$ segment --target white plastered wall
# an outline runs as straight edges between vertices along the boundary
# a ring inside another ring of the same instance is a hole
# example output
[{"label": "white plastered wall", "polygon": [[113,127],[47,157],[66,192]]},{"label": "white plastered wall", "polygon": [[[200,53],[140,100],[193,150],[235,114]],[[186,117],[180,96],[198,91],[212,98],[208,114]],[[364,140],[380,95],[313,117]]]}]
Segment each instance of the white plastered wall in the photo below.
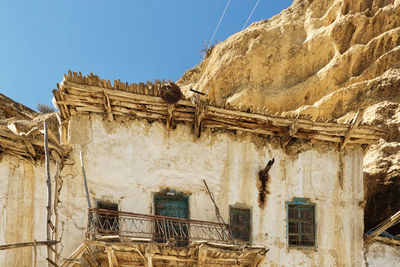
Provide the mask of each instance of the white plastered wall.
[{"label": "white plastered wall", "polygon": [[389,245],[378,241],[375,241],[369,244],[366,244],[366,254],[365,254],[367,266],[370,267],[396,266],[399,266],[400,262],[400,246],[393,245]]},{"label": "white plastered wall", "polygon": [[[362,154],[361,147],[352,147],[344,153],[341,161],[339,154],[333,145],[320,144],[310,145],[297,154],[284,153],[278,146],[271,144],[268,140],[248,134],[239,134],[205,131],[199,139],[193,137],[190,125],[178,125],[176,129],[170,131],[160,122],[149,123],[145,120],[131,120],[110,123],[98,115],[73,117],[70,122],[69,140],[73,147],[71,158],[74,164],[66,166],[62,171],[63,183],[60,199],[60,218],[63,222],[62,255],[69,256],[85,238],[84,231],[87,220],[87,206],[79,160],[79,150],[83,152],[91,200],[99,199],[118,203],[121,210],[139,213],[152,214],[152,194],[168,187],[189,194],[190,218],[213,221],[217,221],[212,204],[203,186],[202,179],[206,179],[210,188],[214,193],[223,217],[228,220],[229,205],[241,204],[250,207],[252,211],[252,239],[254,244],[266,246],[270,250],[266,255],[265,266],[363,266],[363,209],[358,205],[363,199]],[[317,235],[317,247],[313,249],[298,249],[288,248],[286,237],[286,216],[285,203],[295,197],[308,198],[316,205]],[[273,157],[275,161],[269,173],[268,193],[264,208],[259,207],[257,185],[258,173]]]},{"label": "white plastered wall", "polygon": [[[47,189],[44,165],[35,166],[31,163],[17,158],[13,156],[3,155],[0,165],[0,207],[1,211],[0,218],[0,244],[9,244],[23,242],[42,241],[46,240],[46,221]],[[32,247],[25,247],[0,251],[0,266],[32,266],[33,254]],[[45,247],[38,247],[38,266],[44,266],[47,252]]]}]

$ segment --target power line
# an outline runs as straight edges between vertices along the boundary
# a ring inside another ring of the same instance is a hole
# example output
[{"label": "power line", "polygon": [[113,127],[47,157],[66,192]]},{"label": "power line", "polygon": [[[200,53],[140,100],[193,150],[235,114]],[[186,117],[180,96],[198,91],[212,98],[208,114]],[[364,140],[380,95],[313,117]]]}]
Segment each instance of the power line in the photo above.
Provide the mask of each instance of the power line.
[{"label": "power line", "polygon": [[214,32],[210,41],[208,45],[209,48],[211,44],[219,27],[222,20],[230,3],[231,0],[228,0],[228,1],[223,12],[221,16]]},{"label": "power line", "polygon": [[245,28],[250,19],[258,5],[260,1],[261,0],[258,0],[255,5],[246,21],[244,25],[243,26],[242,30]]}]

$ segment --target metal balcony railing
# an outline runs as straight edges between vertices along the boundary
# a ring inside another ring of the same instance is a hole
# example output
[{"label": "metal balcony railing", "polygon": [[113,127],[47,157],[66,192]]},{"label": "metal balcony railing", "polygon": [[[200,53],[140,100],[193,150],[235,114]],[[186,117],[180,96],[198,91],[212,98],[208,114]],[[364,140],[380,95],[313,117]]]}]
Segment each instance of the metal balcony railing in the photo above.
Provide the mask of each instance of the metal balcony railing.
[{"label": "metal balcony railing", "polygon": [[101,209],[89,209],[88,223],[87,230],[88,238],[94,240],[101,236],[108,236],[113,235],[124,238],[145,238],[157,242],[176,241],[178,245],[182,246],[187,245],[189,241],[204,241],[226,243],[231,243],[232,241],[228,225],[213,222],[194,220],[183,219],[171,217],[148,215]]}]

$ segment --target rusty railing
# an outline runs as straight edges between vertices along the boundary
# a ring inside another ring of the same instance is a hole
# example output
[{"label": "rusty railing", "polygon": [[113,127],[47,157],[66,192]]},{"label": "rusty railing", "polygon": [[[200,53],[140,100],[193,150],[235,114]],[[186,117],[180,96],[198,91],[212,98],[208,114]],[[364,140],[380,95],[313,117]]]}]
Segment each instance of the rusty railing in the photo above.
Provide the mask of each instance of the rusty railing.
[{"label": "rusty railing", "polygon": [[125,238],[144,238],[159,242],[176,241],[180,245],[186,245],[190,241],[206,241],[227,243],[231,243],[232,239],[229,230],[229,226],[224,224],[206,221],[192,220],[161,216],[148,215],[101,209],[89,209],[88,223],[87,230],[88,238],[94,240],[101,236],[108,236],[113,235]]}]

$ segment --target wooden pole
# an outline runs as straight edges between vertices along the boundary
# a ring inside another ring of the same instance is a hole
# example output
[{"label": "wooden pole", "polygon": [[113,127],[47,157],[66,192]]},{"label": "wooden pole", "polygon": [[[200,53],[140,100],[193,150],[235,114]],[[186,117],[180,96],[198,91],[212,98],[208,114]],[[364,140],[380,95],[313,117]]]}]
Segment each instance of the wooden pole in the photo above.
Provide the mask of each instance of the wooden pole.
[{"label": "wooden pole", "polygon": [[[216,215],[219,222],[225,225],[226,225],[225,221],[221,215],[219,209],[218,205],[217,205],[213,195],[209,188],[207,183],[206,182],[204,178],[203,181],[203,182],[205,186],[207,191],[210,198],[213,203],[215,210]],[[230,228],[231,227],[227,227],[227,229],[229,236],[230,239],[233,240],[232,234]]]},{"label": "wooden pole", "polygon": [[36,267],[37,265],[37,243],[35,239],[33,242],[33,250],[34,254],[33,261],[33,267]]},{"label": "wooden pole", "polygon": [[360,109],[357,113],[353,120],[351,125],[347,131],[340,146],[340,151],[343,151],[346,145],[349,141],[354,130],[358,127],[362,120],[363,115],[365,110],[364,109]]},{"label": "wooden pole", "polygon": [[[51,199],[52,201],[51,192],[51,184],[50,171],[49,160],[48,141],[47,124],[45,120],[44,122],[44,140],[45,160],[45,165],[47,180],[47,217],[46,224],[47,230],[46,228],[47,237],[47,241],[51,241],[51,227],[50,229],[51,217],[52,213],[51,206]],[[50,245],[47,245],[47,258],[51,258],[51,252]],[[50,262],[48,262],[48,267],[52,266]]]},{"label": "wooden pole", "polygon": [[84,181],[84,183],[86,195],[87,200],[89,209],[91,208],[91,204],[89,194],[87,183],[87,179],[86,178],[84,164],[83,160],[82,151],[80,151],[80,159],[82,170]]},{"label": "wooden pole", "polygon": [[[55,183],[54,189],[55,187],[54,197],[53,208],[54,212],[55,222],[53,234],[53,238],[54,240],[58,240],[58,232],[59,222],[58,211],[59,191],[60,190],[59,186],[60,180],[59,182],[60,168],[60,162],[58,161],[56,161],[56,173],[54,177]],[[58,249],[58,245],[55,245],[55,257],[54,259],[58,264],[59,260]]]},{"label": "wooden pole", "polygon": [[[0,250],[4,250],[17,248],[33,246],[35,242],[20,242],[22,243],[17,243],[2,245],[0,245]],[[54,245],[60,241],[55,241],[51,240],[49,241],[36,241],[36,246],[43,246]]]},{"label": "wooden pole", "polygon": [[396,213],[388,218],[380,224],[377,227],[372,233],[368,234],[365,236],[365,240],[367,243],[370,242],[377,237],[387,229],[396,224],[400,221],[400,211],[399,211]]}]

